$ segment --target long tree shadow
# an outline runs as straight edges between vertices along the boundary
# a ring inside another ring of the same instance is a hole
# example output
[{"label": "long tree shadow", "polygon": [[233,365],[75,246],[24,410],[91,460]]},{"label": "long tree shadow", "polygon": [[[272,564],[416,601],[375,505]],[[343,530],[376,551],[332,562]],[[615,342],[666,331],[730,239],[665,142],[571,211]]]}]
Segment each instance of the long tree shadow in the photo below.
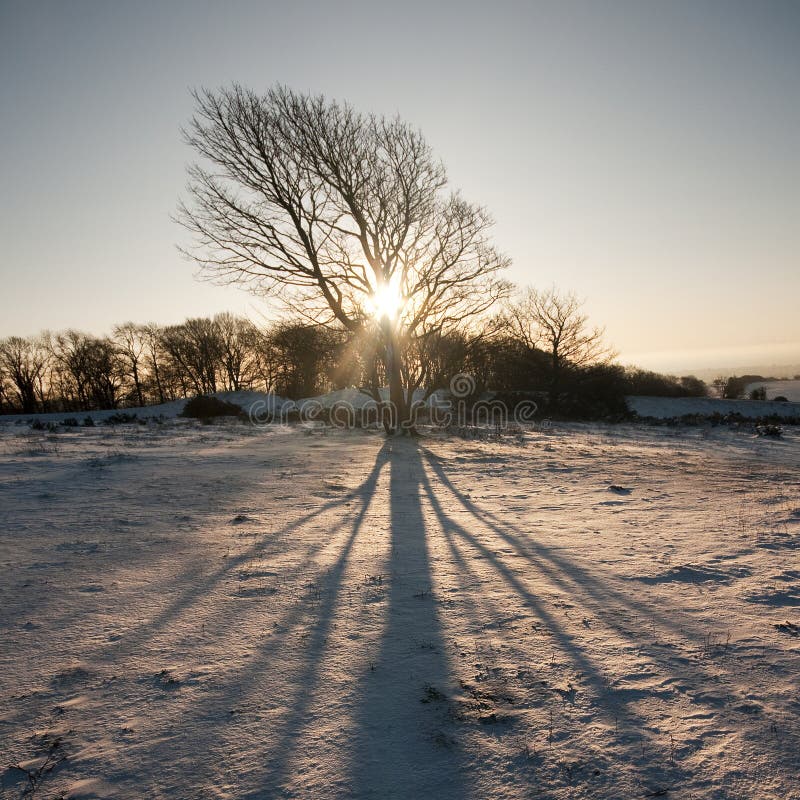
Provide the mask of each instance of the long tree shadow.
[{"label": "long tree shadow", "polygon": [[[465,798],[478,794],[483,766],[473,727],[469,744],[462,735],[473,722],[461,722],[452,715],[457,670],[449,660],[442,606],[436,598],[431,542],[439,536],[449,550],[456,573],[481,580],[466,554],[473,550],[509,590],[515,605],[526,608],[547,629],[564,660],[580,675],[598,712],[630,770],[628,785],[619,787],[620,797],[628,790],[659,792],[673,782],[689,779],[689,773],[672,763],[651,717],[641,711],[636,695],[613,690],[594,643],[564,620],[528,579],[567,594],[592,609],[623,646],[637,649],[636,633],[620,622],[616,608],[645,615],[662,634],[693,634],[691,622],[663,612],[614,587],[495,512],[482,508],[461,491],[436,456],[410,439],[385,442],[362,484],[346,496],[358,503],[351,513],[338,514],[328,542],[333,558],[319,584],[321,592],[299,647],[293,654],[287,696],[280,699],[281,712],[264,716],[257,709],[253,729],[268,722],[255,768],[241,776],[241,797],[264,798],[320,789],[297,770],[312,749],[340,781],[322,795],[362,798]],[[355,561],[361,559],[355,544],[375,503],[380,475],[389,464],[389,549],[385,564],[373,566],[384,575],[385,600],[371,607],[382,615],[376,638],[365,638],[369,658],[364,667],[356,645],[349,646],[336,631]],[[201,747],[213,756],[238,743],[219,721],[221,711],[271,685],[270,672],[298,622],[308,622],[309,606],[297,603],[280,621],[280,630],[257,647],[249,663],[226,674],[225,687],[207,698],[206,708],[187,711],[206,723]],[[326,685],[332,656],[344,643],[335,671],[345,662],[352,671],[350,685],[339,700]],[[462,594],[463,622],[474,623],[495,601],[475,591]],[[333,742],[322,742],[319,726],[325,715],[336,714],[341,737]],[[335,511],[339,498],[290,523],[283,532],[298,530],[324,511]],[[709,678],[713,670],[697,662],[682,669],[699,683]],[[677,668],[668,655],[650,655],[669,675]],[[207,787],[215,774],[203,767],[192,784]],[[192,595],[167,610],[166,619],[192,605]],[[519,559],[513,568],[496,543],[509,546]],[[203,592],[221,580],[228,567],[212,575]],[[319,546],[302,547],[307,559]],[[649,738],[648,756],[640,742]],[[660,748],[661,767],[653,762]],[[640,659],[631,653],[628,666]],[[344,760],[343,775],[335,761]],[[624,722],[617,735],[617,716]]]},{"label": "long tree shadow", "polygon": [[[426,463],[439,480],[438,492],[427,475],[423,477],[424,492],[455,563],[470,577],[476,577],[463,555],[462,547],[470,548],[485,562],[548,633],[560,654],[589,689],[592,702],[612,737],[612,748],[622,752],[630,773],[626,779],[627,785],[618,784],[615,788],[622,794],[635,791],[657,793],[686,778],[685,773],[664,755],[664,745],[653,733],[651,721],[641,714],[631,696],[611,690],[608,676],[586,642],[569,630],[542,596],[532,591],[516,569],[512,569],[476,531],[483,526],[508,543],[509,534],[495,526],[488,525],[480,510],[458,491],[435,458],[423,450]],[[440,497],[442,488],[449,490],[461,503],[462,508],[469,513],[458,521],[445,510]],[[587,763],[604,764],[606,759],[603,748],[598,744],[589,746],[597,752],[584,752]],[[549,690],[540,689],[533,700],[537,705],[546,699]],[[563,706],[563,694],[557,699],[551,697],[550,708]],[[547,662],[543,658],[540,663],[529,664],[537,671],[545,667]],[[593,778],[595,789],[599,790],[605,779]],[[642,743],[649,740],[647,757]],[[630,631],[621,631],[631,641]],[[473,603],[472,615],[478,617]]]},{"label": "long tree shadow", "polygon": [[[99,655],[119,659],[138,652],[151,638],[163,634],[175,620],[184,614],[193,613],[196,606],[209,597],[217,586],[229,575],[263,553],[266,537],[259,535],[251,545],[238,554],[227,558],[222,565],[200,578],[195,578],[196,566],[192,565],[171,581],[184,588],[159,611],[130,631],[118,642],[100,649],[98,653],[88,655],[93,658]],[[360,486],[315,508],[271,533],[269,539],[282,540],[328,512],[341,508],[350,500],[357,500],[364,504],[374,486],[382,462],[380,456],[376,468]],[[346,523],[346,517],[342,517],[329,532],[327,538],[317,543],[306,546],[302,554],[301,567],[308,564],[311,560]],[[227,614],[228,610],[217,608],[214,616],[220,617]]]},{"label": "long tree shadow", "polygon": [[545,606],[542,600],[529,590],[515,572],[506,565],[495,553],[464,525],[456,521],[446,513],[437,494],[428,478],[424,476],[423,483],[426,495],[433,509],[438,523],[457,562],[466,567],[466,563],[456,542],[459,539],[479,552],[481,556],[491,564],[493,568],[540,622],[544,623],[562,650],[590,683],[599,696],[604,694],[603,677],[600,673],[597,666],[583,649]]},{"label": "long tree shadow", "polygon": [[[80,658],[87,661],[96,659],[120,661],[139,652],[150,640],[163,635],[183,615],[192,615],[226,578],[261,554],[269,541],[287,536],[357,496],[357,489],[326,502],[279,528],[269,531],[269,536],[257,535],[249,546],[239,553],[225,558],[222,565],[205,572],[207,561],[189,559],[189,565],[177,572],[170,570],[163,587],[157,587],[152,596],[163,598],[154,614],[141,613],[136,621],[117,640],[87,646],[82,642]],[[158,452],[147,463],[158,462],[156,471],[162,484],[167,486],[178,485],[183,490],[178,504],[173,493],[158,516],[147,506],[147,536],[152,539],[169,536],[175,529],[177,512],[189,508],[195,510],[200,500],[196,486],[180,486],[179,480],[186,471],[186,464],[181,462],[179,474],[174,474],[173,458]],[[153,568],[153,555],[147,547],[132,548],[126,545],[125,537],[121,536],[111,542],[117,548],[126,547],[119,564],[109,566],[106,560],[102,577],[106,583],[112,583],[122,571],[136,567],[147,573]],[[126,460],[114,465],[113,470],[101,472],[94,482],[94,490],[110,494],[119,491],[121,486],[134,485],[141,479],[139,456],[134,454],[131,465]],[[234,480],[213,482],[213,499],[217,506],[252,491],[257,484],[251,476],[236,475]],[[36,613],[43,616],[49,605],[56,605],[61,601],[56,593],[48,592],[35,605]],[[66,627],[76,622],[75,611],[71,609],[56,617],[51,611],[48,615],[54,625]],[[86,458],[63,468],[61,472],[69,469],[69,475],[86,471]],[[303,555],[307,563],[324,544],[308,544]],[[70,492],[81,490],[80,480],[63,478],[57,483],[78,486]],[[76,537],[91,536],[75,525],[77,529],[70,534]],[[226,440],[225,445],[246,446],[250,441],[232,443]],[[145,525],[138,521],[131,529],[135,533]],[[218,469],[224,469],[224,458],[214,462]],[[111,535],[104,531],[93,536],[107,538]],[[92,629],[85,619],[81,619],[84,627]],[[167,466],[160,465],[159,461],[167,461]]]},{"label": "long tree shadow", "polygon": [[[193,449],[186,461],[158,450],[144,458],[138,450],[113,452],[99,459],[109,463],[99,471],[86,466],[97,459],[82,457],[66,466],[59,465],[40,482],[42,489],[59,488],[58,503],[69,506],[69,525],[55,527],[65,541],[59,543],[56,538],[46,554],[58,553],[63,562],[54,566],[54,572],[64,581],[79,584],[93,580],[115,590],[118,581],[124,585],[134,575],[134,584],[145,575],[148,581],[159,571],[169,573],[162,585],[153,585],[147,595],[136,597],[134,602],[147,601],[147,606],[132,611],[113,596],[111,609],[123,608],[124,634],[108,637],[95,635],[108,617],[107,608],[99,601],[94,608],[83,602],[65,603],[61,592],[48,591],[18,595],[25,600],[25,614],[47,619],[48,625],[82,632],[62,657],[62,667],[79,660],[83,666],[105,673],[109,668],[128,668],[155,639],[168,639],[172,648],[176,640],[176,630],[182,617],[197,617],[202,605],[228,576],[261,553],[266,543],[276,537],[284,537],[351,499],[350,493],[336,497],[278,529],[269,530],[270,536],[259,535],[242,552],[229,557],[219,567],[209,559],[186,559],[188,565],[177,570],[168,565],[174,549],[150,548],[150,541],[167,541],[179,525],[177,512],[190,510],[200,519],[218,513],[218,508],[252,492],[258,483],[251,473],[235,472],[227,480],[214,480],[213,500],[208,492],[185,477],[199,458]],[[153,472],[156,477],[150,479],[164,487],[165,507],[147,505],[147,498],[137,498],[132,491]],[[105,516],[98,522],[85,513],[75,512],[76,505],[93,508],[95,498],[104,505]],[[130,511],[133,521],[129,524],[122,511],[113,513],[109,499],[124,491],[130,494],[119,506]],[[225,454],[203,465],[224,473]],[[80,546],[97,547],[100,555],[91,554],[77,562]],[[207,611],[207,619],[197,619],[197,626],[224,612],[220,604]],[[201,526],[185,537],[192,547],[200,543]],[[304,557],[308,560],[326,543],[307,545]],[[77,494],[90,486],[92,494],[77,503]],[[222,442],[231,447],[246,446],[253,441]],[[112,523],[121,521],[126,523],[121,532]],[[89,516],[91,524],[82,528],[83,517]],[[59,674],[40,676],[59,681]],[[103,557],[102,568],[94,560]],[[68,546],[74,543],[79,548],[73,551]]]},{"label": "long tree shadow", "polygon": [[[423,479],[425,491],[454,560],[468,574],[473,574],[461,552],[463,546],[473,549],[493,568],[506,584],[547,628],[561,650],[591,688],[594,702],[602,714],[613,721],[616,730],[618,717],[624,718],[626,727],[636,732],[635,738],[641,741],[647,736],[651,738],[653,749],[664,751],[664,744],[653,736],[659,732],[652,721],[641,716],[635,703],[638,693],[615,690],[592,654],[592,644],[567,630],[567,626],[549,610],[544,599],[530,590],[528,577],[551,587],[592,610],[608,632],[614,632],[622,646],[637,653],[633,658],[635,662],[642,661],[638,653],[643,645],[641,626],[632,628],[620,621],[620,611],[643,616],[652,627],[654,638],[679,637],[698,650],[704,637],[696,628],[697,622],[681,614],[656,608],[642,597],[614,587],[504,519],[503,515],[480,507],[458,488],[434,453],[422,447],[426,465],[437,484],[436,490],[428,478]],[[720,709],[715,706],[714,692],[708,692],[726,673],[734,685],[739,667],[733,654],[730,659],[709,661],[700,657],[689,658],[655,646],[647,648],[646,660],[659,666],[666,686],[676,684],[681,692],[687,691],[698,696],[691,703],[708,704],[711,717]],[[511,548],[511,555],[524,558],[531,569],[523,578],[479,533],[481,529]],[[639,762],[640,774],[636,782],[653,784],[654,772],[634,743],[619,744],[629,752],[631,765]],[[680,782],[688,779],[689,775],[676,763],[654,776]],[[458,521],[445,509],[439,496],[443,489],[457,502]],[[778,750],[789,752],[796,738],[788,737],[791,743],[778,745]],[[602,638],[597,646],[604,646]]]},{"label": "long tree shadow", "polygon": [[[217,781],[216,764],[223,762],[225,749],[237,745],[228,739],[230,708],[250,708],[257,688],[272,685],[271,674],[277,670],[277,659],[284,657],[284,645],[301,621],[313,613],[315,619],[304,637],[299,672],[292,675],[292,692],[278,729],[265,737],[275,743],[263,750],[255,760],[251,752],[247,759],[247,771],[240,776],[241,797],[263,798],[280,795],[292,766],[292,756],[304,729],[308,710],[314,699],[336,611],[341,602],[341,593],[349,558],[375,496],[377,483],[388,458],[388,443],[378,453],[374,464],[360,485],[336,500],[325,503],[282,529],[282,535],[301,529],[303,525],[326,511],[342,508],[342,514],[332,527],[326,540],[311,548],[303,548],[303,564],[309,565],[312,554],[328,545],[335,547],[335,560],[326,570],[311,598],[300,598],[289,606],[285,613],[270,620],[275,633],[264,639],[247,662],[225,674],[224,686],[206,696],[201,706],[187,707],[184,712],[186,720],[200,732],[200,738],[190,743],[192,752],[200,748],[208,756],[186,779],[200,792]],[[353,500],[358,504],[354,512],[345,513],[345,500]],[[215,609],[215,615],[235,613],[235,602],[230,609]],[[160,744],[156,743],[146,758],[155,758]],[[221,580],[223,570],[210,577],[213,582]],[[343,534],[337,541],[337,534],[341,530]],[[176,609],[173,605],[169,610],[173,614]]]},{"label": "long tree shadow", "polygon": [[[316,554],[325,549],[332,550],[334,560],[319,577],[315,596],[291,598],[283,612],[269,617],[271,634],[256,645],[251,658],[224,673],[224,681],[219,688],[204,695],[202,704],[183,704],[177,693],[156,720],[151,740],[138,752],[145,762],[156,761],[166,734],[170,739],[177,763],[187,763],[199,749],[210,756],[182,777],[187,786],[204,792],[217,781],[216,768],[223,759],[218,757],[230,730],[231,709],[243,704],[252,705],[255,689],[271,684],[270,676],[284,652],[282,647],[311,612],[316,618],[304,640],[300,671],[293,682],[294,694],[289,700],[289,710],[272,742],[277,743],[252,764],[252,773],[242,777],[242,796],[264,797],[279,793],[310,703],[313,699],[337,607],[341,602],[342,583],[350,556],[376,494],[376,487],[390,453],[386,443],[359,485],[322,504],[280,527],[268,538],[285,544],[289,536],[329,513],[330,525],[323,538],[311,544],[298,539],[296,572],[303,575],[312,567]],[[182,615],[196,615],[201,605],[210,598],[203,616],[205,623],[222,620],[226,631],[230,620],[241,621],[242,598],[214,592],[227,577],[255,557],[263,556],[264,536],[201,579],[191,584],[189,571],[180,582],[187,587],[153,616],[128,633],[122,641],[93,652],[89,657],[111,659],[118,664],[135,655],[155,637],[171,637],[170,649],[175,649],[172,627]],[[174,739],[166,732],[170,717],[180,705],[183,722],[198,733],[190,740]],[[219,639],[208,639],[209,652],[219,653]],[[248,613],[254,621],[263,614],[263,606]],[[235,654],[238,644],[231,640],[227,645]],[[161,783],[170,779],[167,775],[157,777]]]},{"label": "long tree shadow", "polygon": [[452,677],[439,609],[431,590],[434,583],[429,544],[422,505],[422,489],[426,475],[415,440],[402,440],[391,443],[390,464],[390,555],[386,568],[390,582],[384,628],[371,669],[362,676],[351,742],[352,795],[361,798],[464,798],[471,795],[470,780],[459,746],[448,737],[448,707],[444,699],[451,689]]},{"label": "long tree shadow", "polygon": [[[267,795],[282,790],[292,766],[292,754],[305,729],[306,718],[320,683],[320,674],[324,666],[326,649],[338,606],[341,601],[341,592],[350,555],[376,493],[377,484],[383,469],[390,457],[390,445],[387,441],[382,447],[368,476],[352,494],[360,502],[360,507],[352,522],[352,526],[339,551],[336,559],[327,572],[319,606],[316,610],[316,620],[307,638],[301,661],[301,672],[294,678],[295,692],[289,711],[282,720],[282,733],[276,745],[268,751],[265,761],[268,771]],[[258,675],[267,670],[269,661],[266,651],[262,651],[255,669],[250,669],[236,685],[237,694],[246,695]],[[264,797],[264,788],[258,786],[244,796],[256,798]],[[275,650],[275,641],[269,643],[270,652]],[[302,612],[298,608],[293,617]]]},{"label": "long tree shadow", "polygon": [[[597,602],[599,611],[607,611],[615,604],[637,614],[646,614],[650,622],[666,632],[683,636],[694,634],[697,642],[701,642],[707,632],[693,630],[694,621],[657,609],[629,591],[620,591],[603,582],[573,561],[563,557],[558,552],[520,530],[495,513],[478,506],[464,493],[458,489],[437,458],[428,450],[424,450],[425,461],[442,485],[473,518],[496,535],[534,565],[556,586],[567,593],[588,596]],[[620,629],[625,635],[630,636],[630,630]]]}]

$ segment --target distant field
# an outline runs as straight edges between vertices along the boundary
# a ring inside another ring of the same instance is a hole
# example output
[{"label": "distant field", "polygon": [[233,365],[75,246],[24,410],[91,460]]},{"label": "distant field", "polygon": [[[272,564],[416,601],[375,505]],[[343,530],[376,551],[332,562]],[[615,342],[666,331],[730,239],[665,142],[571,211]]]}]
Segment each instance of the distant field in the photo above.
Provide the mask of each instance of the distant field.
[{"label": "distant field", "polygon": [[789,381],[776,381],[758,382],[747,385],[745,392],[748,396],[752,390],[762,386],[766,387],[767,395],[767,399],[772,399],[778,396],[785,396],[789,401],[800,402],[800,380],[791,380]]},{"label": "distant field", "polygon": [[691,415],[738,414],[744,417],[754,419],[776,415],[800,419],[800,403],[786,402],[739,400],[730,400],[702,397],[680,397],[676,398],[634,396],[625,398],[629,408],[641,417],[649,417],[663,419]]}]

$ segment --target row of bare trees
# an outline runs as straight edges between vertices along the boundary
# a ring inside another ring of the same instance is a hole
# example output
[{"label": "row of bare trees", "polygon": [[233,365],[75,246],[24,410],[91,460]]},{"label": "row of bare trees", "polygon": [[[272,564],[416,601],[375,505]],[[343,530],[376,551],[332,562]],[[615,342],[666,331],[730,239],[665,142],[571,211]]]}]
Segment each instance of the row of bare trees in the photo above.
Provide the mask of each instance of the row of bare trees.
[{"label": "row of bare trees", "polygon": [[[373,341],[337,325],[314,325],[304,321],[281,322],[264,329],[243,318],[224,313],[211,318],[194,318],[173,326],[121,324],[108,336],[100,337],[74,330],[29,338],[11,337],[0,341],[0,407],[5,412],[72,411],[160,403],[197,394],[254,389],[296,398],[346,386],[357,386],[374,393],[389,380],[389,368]],[[469,370],[479,377],[482,386],[494,388],[541,388],[555,396],[567,366],[606,360],[611,352],[601,344],[601,331],[589,328],[573,295],[530,291],[480,326],[443,332],[421,339],[405,360],[408,382],[431,391],[446,385],[454,373]]]},{"label": "row of bare trees", "polygon": [[[73,330],[30,338],[11,337],[0,341],[0,412],[74,411],[149,405],[200,394],[247,389],[266,391],[297,399],[344,387],[357,387],[373,395],[389,382],[389,367],[374,340],[337,325],[312,324],[305,320],[281,321],[262,329],[246,319],[225,313],[209,318],[194,318],[173,326],[125,324],[116,326],[110,336],[99,337]],[[552,289],[542,291],[531,289],[517,295],[477,325],[463,326],[419,339],[404,358],[404,380],[429,392],[448,386],[452,376],[466,371],[474,377],[477,391],[534,392],[550,411],[567,410],[577,394],[590,395],[591,404],[604,396],[603,409],[612,408],[624,394],[705,394],[705,384],[692,377],[676,379],[612,364],[614,353],[605,343],[602,329],[591,326],[576,295]]]},{"label": "row of bare trees", "polygon": [[0,340],[0,412],[74,411],[148,405],[199,394],[246,389],[272,391],[291,396],[303,396],[323,391],[356,376],[335,371],[345,342],[341,332],[299,322],[282,322],[263,330],[244,318],[225,313],[209,318],[192,318],[179,325],[164,326],[127,323],[116,326],[110,336],[98,336],[75,330],[26,338],[15,336]]}]

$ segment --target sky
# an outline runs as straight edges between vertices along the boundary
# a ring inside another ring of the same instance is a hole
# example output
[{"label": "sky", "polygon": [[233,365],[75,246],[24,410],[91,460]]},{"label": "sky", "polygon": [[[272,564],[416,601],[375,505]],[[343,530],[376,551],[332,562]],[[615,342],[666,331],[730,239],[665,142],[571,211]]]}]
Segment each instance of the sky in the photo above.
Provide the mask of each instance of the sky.
[{"label": "sky", "polygon": [[800,5],[789,0],[532,2],[148,2],[0,2],[0,337],[73,327],[101,334],[122,321],[171,323],[228,309],[260,321],[271,313],[262,300],[240,289],[199,281],[194,267],[175,248],[188,236],[171,218],[184,191],[191,153],[179,133],[193,111],[190,89],[239,83],[259,91],[277,83],[347,101],[362,111],[396,114],[420,128],[447,167],[452,185],[493,212],[495,244],[514,260],[507,276],[517,284],[575,290],[625,362],[676,371],[735,364],[800,363]]}]

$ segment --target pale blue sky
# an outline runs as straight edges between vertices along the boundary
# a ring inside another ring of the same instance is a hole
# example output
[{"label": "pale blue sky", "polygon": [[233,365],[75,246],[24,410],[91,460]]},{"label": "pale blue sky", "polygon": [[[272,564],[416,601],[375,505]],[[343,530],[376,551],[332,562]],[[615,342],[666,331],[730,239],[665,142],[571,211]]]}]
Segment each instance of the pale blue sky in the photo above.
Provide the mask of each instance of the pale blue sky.
[{"label": "pale blue sky", "polygon": [[423,130],[467,198],[486,204],[496,217],[496,243],[515,259],[509,277],[520,283],[571,288],[587,298],[587,308],[625,358],[659,368],[800,362],[800,2],[632,2],[354,3],[0,2],[0,140],[2,187],[0,202],[0,336],[73,326],[99,333],[124,320],[168,322],[227,309],[259,317],[265,307],[245,292],[196,282],[193,268],[174,249],[185,234],[169,219],[184,185],[189,153],[178,132],[192,111],[189,88],[239,82],[258,90],[277,82],[347,100],[361,109],[400,114]]}]

